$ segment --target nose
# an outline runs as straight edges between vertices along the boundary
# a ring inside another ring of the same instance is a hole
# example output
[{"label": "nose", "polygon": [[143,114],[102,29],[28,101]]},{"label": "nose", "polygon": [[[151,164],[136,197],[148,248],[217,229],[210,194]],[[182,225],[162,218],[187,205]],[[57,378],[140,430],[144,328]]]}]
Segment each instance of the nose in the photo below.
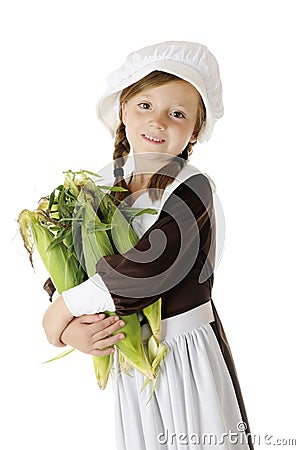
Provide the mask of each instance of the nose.
[{"label": "nose", "polygon": [[150,118],[149,119],[149,125],[153,127],[154,128],[161,129],[165,129],[166,125],[165,116],[164,118],[164,113],[159,111],[153,111]]}]

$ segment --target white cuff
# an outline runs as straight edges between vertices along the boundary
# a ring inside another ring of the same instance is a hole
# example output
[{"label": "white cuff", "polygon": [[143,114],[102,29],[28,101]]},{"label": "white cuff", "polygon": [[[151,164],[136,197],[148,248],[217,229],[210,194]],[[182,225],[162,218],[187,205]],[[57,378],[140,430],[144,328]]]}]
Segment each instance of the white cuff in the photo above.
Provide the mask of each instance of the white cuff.
[{"label": "white cuff", "polygon": [[67,307],[74,316],[77,317],[86,314],[93,314],[106,311],[115,311],[115,307],[113,299],[110,294],[100,275],[96,274],[92,276],[92,277],[80,284],[68,290],[62,292],[63,299]]}]

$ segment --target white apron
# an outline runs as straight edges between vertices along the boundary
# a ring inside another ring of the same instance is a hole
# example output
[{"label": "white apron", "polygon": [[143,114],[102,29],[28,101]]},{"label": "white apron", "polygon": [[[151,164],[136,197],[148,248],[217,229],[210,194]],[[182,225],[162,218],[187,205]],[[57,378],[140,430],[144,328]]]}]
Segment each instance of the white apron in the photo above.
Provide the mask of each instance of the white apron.
[{"label": "white apron", "polygon": [[[168,346],[168,352],[159,369],[159,378],[151,401],[147,403],[151,394],[151,387],[149,383],[144,391],[140,393],[145,377],[134,369],[129,374],[121,373],[112,379],[115,396],[116,436],[118,450],[232,450],[250,450],[246,440],[240,411],[233,384],[214,332],[209,324],[214,318],[210,301],[188,312],[162,320],[163,342]],[[136,218],[132,224],[139,237],[157,220],[157,216],[145,214]],[[153,204],[159,210],[170,194],[181,182],[177,176],[177,181],[171,184],[160,202]],[[133,203],[134,207],[149,207],[151,203],[146,192]],[[186,179],[194,173],[195,168],[188,166],[181,171],[181,180]],[[119,372],[118,363],[115,359],[116,372]]]}]

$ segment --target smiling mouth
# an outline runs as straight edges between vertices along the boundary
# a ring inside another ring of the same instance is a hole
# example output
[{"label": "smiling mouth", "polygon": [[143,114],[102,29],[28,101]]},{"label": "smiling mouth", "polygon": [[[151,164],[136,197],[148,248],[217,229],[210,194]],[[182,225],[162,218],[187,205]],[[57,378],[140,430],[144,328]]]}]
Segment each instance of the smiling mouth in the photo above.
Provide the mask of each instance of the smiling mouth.
[{"label": "smiling mouth", "polygon": [[142,134],[142,136],[145,140],[155,143],[160,144],[166,141],[164,140],[166,139],[163,139],[151,136],[146,134]]}]

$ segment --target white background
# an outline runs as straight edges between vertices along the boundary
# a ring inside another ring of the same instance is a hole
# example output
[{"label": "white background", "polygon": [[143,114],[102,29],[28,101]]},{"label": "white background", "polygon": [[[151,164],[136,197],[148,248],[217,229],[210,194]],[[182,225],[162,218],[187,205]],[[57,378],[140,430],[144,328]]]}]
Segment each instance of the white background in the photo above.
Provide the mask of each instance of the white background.
[{"label": "white background", "polygon": [[114,448],[114,434],[112,394],[109,387],[104,393],[97,389],[90,357],[76,352],[61,361],[46,365],[40,363],[59,352],[48,344],[42,330],[41,319],[49,300],[41,288],[45,278],[43,270],[32,271],[21,242],[16,221],[19,212],[24,208],[34,209],[38,199],[61,182],[63,170],[85,168],[96,171],[112,160],[113,143],[106,130],[96,119],[95,104],[103,89],[106,75],[120,65],[129,52],[149,44],[166,40],[187,40],[201,42],[208,46],[219,61],[224,91],[225,115],[216,126],[211,142],[194,148],[191,162],[213,178],[225,213],[226,223],[225,252],[215,274],[213,297],[227,333],[236,364],[253,433],[270,434],[277,438],[296,438],[296,419],[299,373],[295,363],[298,357],[299,249],[299,63],[299,25],[296,1],[256,0],[249,1],[221,0],[172,2],[159,0],[117,2],[64,0],[38,1],[1,1],[0,14],[1,72],[1,274],[1,421],[0,446],[6,450],[27,448],[31,450]]}]

